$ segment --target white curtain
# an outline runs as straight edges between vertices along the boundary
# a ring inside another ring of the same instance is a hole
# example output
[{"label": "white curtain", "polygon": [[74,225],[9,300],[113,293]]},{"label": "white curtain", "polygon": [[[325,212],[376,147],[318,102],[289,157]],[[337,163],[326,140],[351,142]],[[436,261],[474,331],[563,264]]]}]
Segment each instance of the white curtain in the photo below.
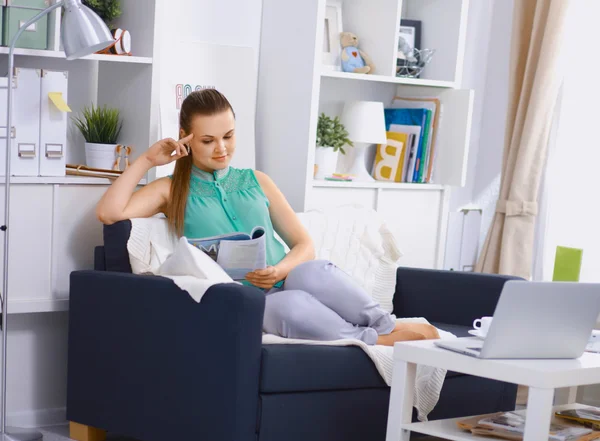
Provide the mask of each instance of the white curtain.
[{"label": "white curtain", "polygon": [[500,193],[494,218],[476,268],[477,272],[507,274],[530,278],[531,274],[540,182],[545,169],[549,135],[564,68],[561,59],[567,17],[571,0],[517,0],[514,5],[511,41],[509,103],[506,129]]}]

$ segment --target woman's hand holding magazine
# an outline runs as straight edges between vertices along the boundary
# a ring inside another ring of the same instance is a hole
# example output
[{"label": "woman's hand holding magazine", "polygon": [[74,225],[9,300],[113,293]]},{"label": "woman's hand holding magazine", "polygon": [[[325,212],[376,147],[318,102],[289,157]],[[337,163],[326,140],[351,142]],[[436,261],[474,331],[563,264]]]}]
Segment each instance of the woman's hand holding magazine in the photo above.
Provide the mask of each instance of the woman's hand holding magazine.
[{"label": "woman's hand holding magazine", "polygon": [[270,289],[277,283],[283,279],[280,269],[274,266],[271,266],[264,269],[254,271],[247,274],[246,278],[249,282],[258,287],[266,289]]}]

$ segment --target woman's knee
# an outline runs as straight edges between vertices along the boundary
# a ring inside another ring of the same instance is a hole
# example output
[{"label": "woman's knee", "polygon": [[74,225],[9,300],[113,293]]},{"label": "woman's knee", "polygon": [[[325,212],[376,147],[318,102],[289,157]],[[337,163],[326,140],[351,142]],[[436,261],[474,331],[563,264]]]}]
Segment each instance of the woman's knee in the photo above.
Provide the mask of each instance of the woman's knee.
[{"label": "woman's knee", "polygon": [[295,267],[287,276],[285,282],[285,289],[290,290],[300,290],[310,292],[314,286],[326,281],[326,276],[331,269],[335,267],[334,264],[327,260],[310,260],[312,261],[307,261]]}]

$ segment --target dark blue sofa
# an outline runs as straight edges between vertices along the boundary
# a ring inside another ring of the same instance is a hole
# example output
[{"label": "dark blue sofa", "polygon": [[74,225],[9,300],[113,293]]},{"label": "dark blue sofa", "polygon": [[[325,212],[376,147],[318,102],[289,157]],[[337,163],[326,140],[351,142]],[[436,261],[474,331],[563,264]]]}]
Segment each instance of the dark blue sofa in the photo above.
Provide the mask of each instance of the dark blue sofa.
[{"label": "dark blue sofa", "polygon": [[[169,279],[148,275],[132,275],[126,247],[132,223],[125,221],[104,228],[104,245],[95,249],[95,271],[74,271],[71,276],[70,297],[67,417],[71,421],[146,441],[190,440],[205,441],[385,441],[389,390],[370,360],[360,348],[298,345],[261,345],[264,294],[259,290],[234,284],[217,285],[208,290],[199,305]],[[465,335],[475,317],[492,314],[506,277],[479,274],[399,268],[394,306],[397,317],[423,316],[439,327],[461,336]],[[447,418],[515,409],[517,385],[448,372],[438,404],[429,419]]]}]

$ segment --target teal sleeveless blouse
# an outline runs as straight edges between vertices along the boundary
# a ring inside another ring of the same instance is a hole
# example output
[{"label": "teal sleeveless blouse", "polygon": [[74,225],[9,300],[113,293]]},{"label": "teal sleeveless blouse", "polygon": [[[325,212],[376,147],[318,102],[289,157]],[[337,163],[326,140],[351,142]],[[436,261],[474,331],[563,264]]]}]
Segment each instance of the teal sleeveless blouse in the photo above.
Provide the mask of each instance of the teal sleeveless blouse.
[{"label": "teal sleeveless blouse", "polygon": [[257,226],[265,227],[267,243],[266,241],[267,265],[272,266],[280,262],[286,255],[283,245],[275,238],[274,231],[269,211],[269,202],[258,181],[252,169],[237,169],[232,167],[212,173],[205,172],[194,166],[192,170],[190,189],[186,205],[184,221],[184,236],[190,239],[207,237],[236,232],[250,233]]}]

